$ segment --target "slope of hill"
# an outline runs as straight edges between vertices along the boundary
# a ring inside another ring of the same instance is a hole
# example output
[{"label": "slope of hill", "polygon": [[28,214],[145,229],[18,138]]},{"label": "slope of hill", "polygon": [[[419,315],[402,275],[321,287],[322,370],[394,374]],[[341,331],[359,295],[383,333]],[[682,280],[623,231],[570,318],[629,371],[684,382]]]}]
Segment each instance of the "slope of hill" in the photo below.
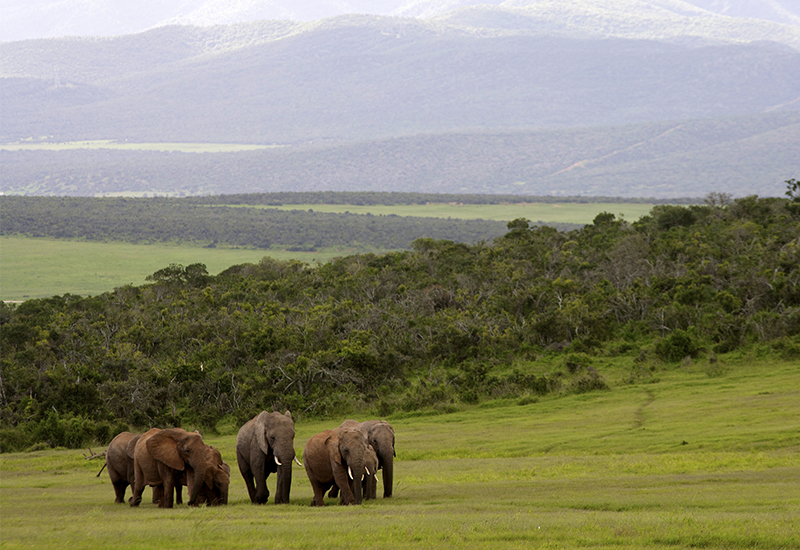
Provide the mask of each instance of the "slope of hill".
[{"label": "slope of hill", "polygon": [[531,195],[595,195],[669,198],[704,195],[716,190],[743,196],[753,194],[779,196],[785,192],[784,181],[799,174],[800,111],[778,111],[769,114],[706,120],[652,123],[614,127],[528,131],[482,131],[426,135],[358,142],[275,148],[240,153],[190,153],[96,149],[0,151],[4,193],[43,195],[104,195],[117,193],[182,195],[290,191],[401,191],[458,193],[501,193]]},{"label": "slope of hill", "polygon": [[[539,0],[383,0],[307,0],[300,2],[289,0],[176,0],[169,2],[143,0],[133,3],[116,0],[27,0],[23,2],[8,2],[0,7],[0,39],[8,41],[65,36],[109,36],[136,33],[155,27],[175,24],[205,26],[270,19],[309,21],[352,13],[427,18],[471,5],[498,5],[504,8],[532,7],[540,10],[546,2]],[[623,7],[628,15],[636,9],[658,9],[698,17],[717,15],[765,20],[783,24],[800,25],[800,6],[792,0],[650,0],[634,4],[629,1]],[[571,5],[607,9],[622,5],[619,0],[576,0],[553,3],[560,7]]]},{"label": "slope of hill", "polygon": [[[183,28],[153,30],[145,35],[99,41],[52,41],[49,48],[60,48],[60,59],[46,53],[39,56],[9,46],[0,50],[9,76],[3,83],[4,124],[0,138],[6,141],[41,136],[62,140],[115,138],[143,141],[286,143],[324,139],[351,140],[479,128],[533,128],[610,125],[761,112],[796,100],[800,94],[800,52],[764,43],[691,48],[652,41],[612,39],[590,40],[548,36],[477,37],[458,30],[414,22],[406,24],[400,36],[389,31],[391,20],[362,16],[331,20],[305,28],[302,32],[270,28],[285,37],[247,47],[224,47],[221,53],[190,57]],[[159,62],[126,54],[130,49],[119,42],[144,39]],[[54,85],[53,72],[58,73],[58,85]]]}]

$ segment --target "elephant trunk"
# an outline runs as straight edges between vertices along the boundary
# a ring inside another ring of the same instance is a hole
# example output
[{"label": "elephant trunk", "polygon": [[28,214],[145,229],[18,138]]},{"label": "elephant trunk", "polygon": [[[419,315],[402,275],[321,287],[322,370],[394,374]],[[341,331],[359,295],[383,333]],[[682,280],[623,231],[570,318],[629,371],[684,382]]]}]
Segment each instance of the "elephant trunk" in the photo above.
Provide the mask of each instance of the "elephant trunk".
[{"label": "elephant trunk", "polygon": [[382,477],[384,488],[384,498],[392,497],[393,479],[393,452],[388,452],[387,456],[383,456]]},{"label": "elephant trunk", "polygon": [[281,466],[278,467],[277,473],[276,492],[274,500],[275,504],[288,504],[289,500],[292,478],[292,460],[291,458],[282,462]]},{"label": "elephant trunk", "polygon": [[361,504],[363,496],[362,493],[362,481],[366,472],[365,465],[363,460],[358,460],[348,465],[348,472],[351,477],[351,481],[353,496],[356,504]]},{"label": "elephant trunk", "polygon": [[206,465],[202,463],[194,465],[193,469],[194,471],[191,487],[189,487],[189,497],[188,506],[196,506],[205,482],[206,472]]}]

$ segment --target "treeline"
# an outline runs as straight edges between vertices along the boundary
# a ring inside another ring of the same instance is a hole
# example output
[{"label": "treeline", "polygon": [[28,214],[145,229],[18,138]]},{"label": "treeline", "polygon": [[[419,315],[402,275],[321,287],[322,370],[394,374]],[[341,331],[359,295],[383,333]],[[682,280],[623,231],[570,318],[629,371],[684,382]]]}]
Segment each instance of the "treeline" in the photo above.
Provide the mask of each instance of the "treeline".
[{"label": "treeline", "polygon": [[520,219],[508,223],[506,233],[489,243],[468,244],[425,238],[416,240],[411,251],[348,256],[320,266],[270,260],[234,266],[214,277],[201,265],[170,265],[150,276],[149,285],[123,287],[97,297],[60,296],[0,307],[1,377],[0,418],[2,450],[25,449],[35,444],[79,446],[94,438],[104,440],[123,427],[193,425],[210,429],[226,415],[242,422],[263,409],[290,409],[301,417],[446,409],[490,397],[533,399],[544,394],[600,390],[607,387],[598,358],[622,355],[635,357],[630,382],[645,380],[663,365],[756,345],[790,359],[800,355],[800,201],[750,196],[732,201],[720,194],[701,206],[660,205],[632,225],[605,212],[582,228],[565,233]]},{"label": "treeline", "polygon": [[[0,196],[1,234],[71,239],[112,240],[140,243],[178,241],[197,243],[204,246],[215,246],[219,244],[267,249],[272,247],[305,250],[337,246],[358,246],[373,249],[409,249],[413,240],[421,236],[470,243],[490,240],[505,233],[505,223],[491,220],[464,220],[374,215],[339,214],[271,209],[206,206],[196,199],[143,198],[32,197]],[[577,224],[561,224],[560,228],[575,228]]]}]

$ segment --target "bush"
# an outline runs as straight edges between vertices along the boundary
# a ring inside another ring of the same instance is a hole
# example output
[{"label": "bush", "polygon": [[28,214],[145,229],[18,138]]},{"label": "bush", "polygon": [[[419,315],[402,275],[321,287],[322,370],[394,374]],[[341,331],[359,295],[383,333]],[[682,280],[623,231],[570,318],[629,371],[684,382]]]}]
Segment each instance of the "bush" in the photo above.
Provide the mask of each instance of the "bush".
[{"label": "bush", "polygon": [[659,339],[655,344],[655,352],[658,357],[667,362],[677,362],[686,357],[696,357],[700,350],[700,346],[697,342],[694,330],[690,328],[688,332],[681,329],[674,330],[669,336]]}]

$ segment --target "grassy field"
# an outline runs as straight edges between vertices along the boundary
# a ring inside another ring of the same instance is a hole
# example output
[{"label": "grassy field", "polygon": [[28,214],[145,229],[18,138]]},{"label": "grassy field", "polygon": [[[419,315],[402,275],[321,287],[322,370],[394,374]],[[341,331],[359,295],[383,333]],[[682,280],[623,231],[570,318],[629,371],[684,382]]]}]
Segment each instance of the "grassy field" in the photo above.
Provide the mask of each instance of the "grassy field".
[{"label": "grassy field", "polygon": [[[228,507],[160,510],[146,500],[138,510],[113,503],[113,490],[105,472],[98,479],[99,461],[85,461],[80,451],[43,451],[4,455],[0,464],[0,548],[288,548],[493,548],[799,548],[800,536],[800,364],[763,360],[752,354],[726,357],[712,369],[700,359],[690,366],[659,372],[659,382],[631,386],[622,383],[632,360],[603,366],[612,390],[522,404],[512,401],[488,402],[446,415],[389,417],[397,432],[396,496],[351,507],[310,508],[312,492],[304,471],[295,466],[290,506],[252,506],[234,461],[235,424],[220,425],[218,435],[205,434],[206,441],[219,447],[233,470]],[[298,421],[295,448],[299,455],[309,436],[340,423]]]},{"label": "grassy field", "polygon": [[609,212],[632,222],[649,213],[654,204],[624,203],[574,203],[566,202],[558,204],[538,203],[478,205],[442,203],[419,205],[323,205],[316,204],[300,205],[286,205],[278,207],[268,207],[286,210],[312,210],[320,212],[384,215],[413,216],[461,219],[483,219],[501,221],[509,221],[519,218],[548,223],[573,223],[584,224],[591,223],[598,213]]},{"label": "grassy field", "polygon": [[297,259],[309,263],[326,261],[333,257],[346,255],[356,252],[348,249],[311,252],[292,252],[218,247],[211,249],[198,247],[161,244],[139,245],[115,242],[87,242],[50,239],[0,236],[0,300],[20,300],[66,294],[94,295],[128,284],[140,285],[145,283],[145,277],[172,263],[184,264],[204,263],[213,275],[233,265],[247,262],[256,263],[266,255],[279,259]]},{"label": "grassy field", "polygon": [[109,140],[89,140],[85,141],[63,142],[20,142],[0,144],[0,149],[13,151],[28,150],[39,150],[56,151],[74,149],[104,149],[127,150],[158,151],[167,151],[207,153],[233,152],[258,150],[277,146],[242,144],[214,143],[171,143],[167,142],[161,143],[157,142],[149,143],[133,143],[125,141]]},{"label": "grassy field", "polygon": [[[0,300],[21,300],[69,293],[81,295],[102,293],[126,284],[139,285],[145,283],[145,277],[172,263],[184,264],[204,263],[213,275],[237,263],[258,262],[265,254],[278,259],[295,259],[310,263],[327,261],[331,258],[364,251],[346,248],[304,252],[289,252],[281,250],[260,250],[223,247],[208,249],[195,246],[158,244],[141,245],[113,242],[89,242],[36,238],[0,236]],[[648,213],[653,205],[628,203],[573,203],[553,204],[534,203],[507,205],[467,205],[445,204],[364,206],[342,205],[288,205],[280,208],[288,210],[312,210],[324,212],[411,216],[470,219],[486,219],[506,221],[522,217],[535,221],[577,223],[590,223],[598,213],[607,211],[632,221]]]}]

